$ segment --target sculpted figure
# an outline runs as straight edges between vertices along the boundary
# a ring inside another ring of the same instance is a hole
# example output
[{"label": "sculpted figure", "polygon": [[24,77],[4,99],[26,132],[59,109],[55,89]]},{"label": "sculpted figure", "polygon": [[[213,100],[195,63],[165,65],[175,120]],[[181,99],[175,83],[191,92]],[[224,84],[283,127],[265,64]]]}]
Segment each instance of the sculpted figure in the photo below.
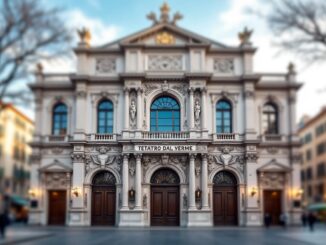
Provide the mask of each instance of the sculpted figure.
[{"label": "sculpted figure", "polygon": [[198,100],[196,100],[195,104],[194,113],[195,117],[195,121],[198,122],[200,119],[201,107]]},{"label": "sculpted figure", "polygon": [[137,112],[136,107],[136,105],[134,100],[132,100],[130,106],[130,118],[132,122],[134,122],[136,118],[136,110]]}]

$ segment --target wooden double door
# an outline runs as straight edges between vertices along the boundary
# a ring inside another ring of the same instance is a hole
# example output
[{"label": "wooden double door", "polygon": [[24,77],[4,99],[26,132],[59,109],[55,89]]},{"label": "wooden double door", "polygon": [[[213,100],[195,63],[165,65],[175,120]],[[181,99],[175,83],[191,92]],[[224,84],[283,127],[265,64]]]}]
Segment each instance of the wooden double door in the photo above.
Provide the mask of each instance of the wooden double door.
[{"label": "wooden double door", "polygon": [[49,208],[48,215],[48,224],[51,225],[65,225],[66,219],[66,208],[67,204],[66,199],[66,191],[60,190],[52,190],[48,192],[48,210]]},{"label": "wooden double door", "polygon": [[234,186],[214,186],[213,191],[213,207],[214,221],[214,225],[219,226],[237,225],[238,224],[238,220],[237,215],[238,217],[237,198],[237,188]]},{"label": "wooden double door", "polygon": [[280,217],[282,210],[282,204],[281,206],[282,198],[282,191],[278,190],[264,190],[263,194],[264,198],[264,218],[266,214],[270,215],[271,221],[271,225],[279,225],[280,223]]},{"label": "wooden double door", "polygon": [[151,186],[151,226],[179,226],[179,204],[180,206],[179,199],[180,199],[179,192],[179,186],[166,186]]},{"label": "wooden double door", "polygon": [[116,204],[116,187],[114,186],[93,186],[92,191],[92,225],[105,226],[111,226],[115,225],[115,216],[116,208],[115,210]]}]

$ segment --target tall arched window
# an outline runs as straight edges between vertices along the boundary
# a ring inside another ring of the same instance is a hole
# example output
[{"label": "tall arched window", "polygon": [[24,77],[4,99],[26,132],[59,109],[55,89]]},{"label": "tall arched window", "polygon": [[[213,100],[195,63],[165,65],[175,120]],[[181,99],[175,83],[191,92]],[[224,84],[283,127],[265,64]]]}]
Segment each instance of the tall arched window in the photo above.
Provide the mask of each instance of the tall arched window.
[{"label": "tall arched window", "polygon": [[102,134],[109,133],[113,133],[113,104],[111,101],[107,100],[102,100],[98,105],[97,132]]},{"label": "tall arched window", "polygon": [[278,134],[278,111],[276,106],[272,103],[269,102],[265,104],[263,108],[263,121],[262,119],[263,127],[263,133],[266,134]]},{"label": "tall arched window", "polygon": [[219,133],[231,133],[232,131],[232,107],[230,103],[228,101],[224,100],[220,100],[216,105],[216,132]]},{"label": "tall arched window", "polygon": [[151,106],[150,117],[150,131],[159,132],[165,132],[180,131],[180,107],[177,101],[174,99],[170,97],[166,96],[163,96],[158,98],[153,102]]},{"label": "tall arched window", "polygon": [[57,103],[53,108],[52,128],[52,134],[55,135],[65,135],[67,132],[67,107],[66,105],[62,103]]}]

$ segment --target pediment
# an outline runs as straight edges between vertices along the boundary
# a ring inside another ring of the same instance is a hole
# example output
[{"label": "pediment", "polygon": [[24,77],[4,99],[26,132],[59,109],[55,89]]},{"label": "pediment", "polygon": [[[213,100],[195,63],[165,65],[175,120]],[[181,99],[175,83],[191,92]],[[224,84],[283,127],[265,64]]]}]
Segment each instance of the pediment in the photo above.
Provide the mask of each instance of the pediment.
[{"label": "pediment", "polygon": [[63,163],[56,159],[53,162],[47,165],[40,168],[39,171],[42,172],[72,172],[72,168]]},{"label": "pediment", "polygon": [[128,36],[116,41],[102,46],[101,48],[112,48],[118,44],[122,45],[141,45],[156,46],[154,45],[162,46],[166,45],[168,46],[193,45],[212,45],[215,47],[221,47],[219,48],[227,47],[226,45],[219,43],[197,34],[182,28],[178,26],[167,23],[162,24],[158,24],[131,35]]},{"label": "pediment", "polygon": [[268,163],[257,169],[257,172],[288,172],[292,171],[292,168],[289,167],[277,162],[275,158]]}]

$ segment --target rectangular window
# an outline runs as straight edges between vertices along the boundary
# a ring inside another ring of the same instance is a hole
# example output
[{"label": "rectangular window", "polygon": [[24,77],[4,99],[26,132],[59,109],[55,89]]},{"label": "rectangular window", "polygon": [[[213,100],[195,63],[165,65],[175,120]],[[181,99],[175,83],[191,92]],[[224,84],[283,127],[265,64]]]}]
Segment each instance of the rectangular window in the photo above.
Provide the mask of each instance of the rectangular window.
[{"label": "rectangular window", "polygon": [[310,161],[312,158],[312,152],[310,149],[306,151],[306,161]]},{"label": "rectangular window", "polygon": [[306,178],[307,180],[311,180],[312,178],[312,169],[310,168],[309,167],[306,171]]},{"label": "rectangular window", "polygon": [[324,177],[325,175],[325,163],[319,163],[317,166],[317,177]]},{"label": "rectangular window", "polygon": [[301,181],[304,182],[305,180],[305,171],[303,170],[301,170]]},{"label": "rectangular window", "polygon": [[311,142],[312,140],[312,134],[311,133],[307,133],[305,136],[305,144],[307,144]]},{"label": "rectangular window", "polygon": [[326,132],[326,123],[325,123],[318,125],[315,130],[316,136],[317,137],[321,135]]},{"label": "rectangular window", "polygon": [[324,194],[324,186],[322,183],[318,185],[317,188],[317,192],[320,197],[322,197]]},{"label": "rectangular window", "polygon": [[324,153],[326,149],[325,146],[326,145],[324,141],[323,143],[318,144],[317,147],[317,155],[320,155]]}]

